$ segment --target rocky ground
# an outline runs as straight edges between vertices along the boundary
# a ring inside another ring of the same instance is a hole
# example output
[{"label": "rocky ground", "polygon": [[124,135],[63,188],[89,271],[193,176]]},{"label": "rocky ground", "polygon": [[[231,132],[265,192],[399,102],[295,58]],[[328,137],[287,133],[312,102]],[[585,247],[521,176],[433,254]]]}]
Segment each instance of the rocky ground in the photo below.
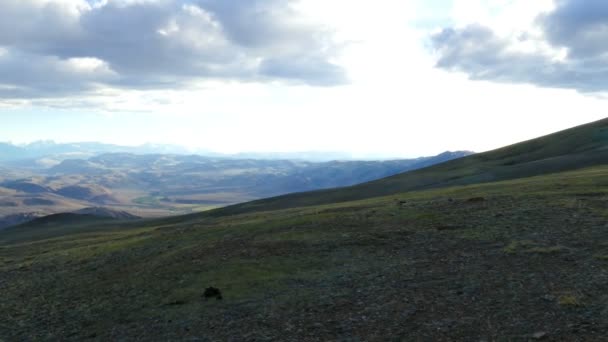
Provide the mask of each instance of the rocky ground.
[{"label": "rocky ground", "polygon": [[[501,183],[413,193],[352,203],[214,218],[193,215],[178,221],[151,221],[139,227],[105,233],[74,234],[40,241],[4,243],[0,248],[0,340],[86,340],[293,341],[462,340],[466,341],[601,340],[608,334],[608,176],[596,171]],[[222,291],[223,300],[203,298],[204,289],[214,285]]]}]

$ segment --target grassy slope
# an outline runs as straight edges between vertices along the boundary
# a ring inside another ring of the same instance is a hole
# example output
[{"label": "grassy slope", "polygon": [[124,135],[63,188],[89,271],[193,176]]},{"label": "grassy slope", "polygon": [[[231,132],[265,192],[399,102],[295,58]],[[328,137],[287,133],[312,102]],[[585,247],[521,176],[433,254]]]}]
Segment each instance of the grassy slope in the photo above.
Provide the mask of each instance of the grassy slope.
[{"label": "grassy slope", "polygon": [[422,169],[354,186],[342,188],[285,195],[231,206],[212,212],[219,215],[265,210],[271,210],[356,200],[399,193],[409,191],[504,180],[519,178],[578,169],[595,165],[608,164],[608,119],[602,120],[496,150],[478,154]]},{"label": "grassy slope", "polygon": [[86,232],[105,232],[111,230],[121,230],[125,227],[136,226],[139,224],[131,220],[123,220],[100,216],[69,213],[60,213],[41,217],[17,226],[6,228],[0,235],[0,243],[12,243],[30,241],[40,239],[48,239]]},{"label": "grassy slope", "polygon": [[[424,340],[459,339],[526,339],[544,334],[554,339],[598,339],[607,333],[608,235],[607,230],[608,166],[582,167],[607,163],[605,146],[607,120],[439,166],[349,188],[281,197],[203,214],[134,223],[53,222],[50,229],[0,232],[0,340],[81,340],[87,338],[106,340],[226,340],[235,339],[254,340],[383,339],[389,336]],[[224,293],[224,301],[205,301],[200,297],[206,286],[218,286]],[[491,181],[554,172],[546,175],[498,182]]]},{"label": "grassy slope", "polygon": [[[0,233],[0,339],[13,340],[215,340],[381,340],[391,336],[411,339],[524,340],[542,331],[555,340],[598,339],[608,331],[608,280],[608,241],[606,200],[608,196],[608,167],[597,167],[573,172],[501,182],[430,190],[344,203],[220,217],[191,216],[144,222],[98,232],[66,225],[66,235],[9,242],[12,233]],[[224,301],[206,301],[200,297],[206,286],[218,286],[224,293]],[[468,199],[481,196],[486,200],[473,202]]]}]

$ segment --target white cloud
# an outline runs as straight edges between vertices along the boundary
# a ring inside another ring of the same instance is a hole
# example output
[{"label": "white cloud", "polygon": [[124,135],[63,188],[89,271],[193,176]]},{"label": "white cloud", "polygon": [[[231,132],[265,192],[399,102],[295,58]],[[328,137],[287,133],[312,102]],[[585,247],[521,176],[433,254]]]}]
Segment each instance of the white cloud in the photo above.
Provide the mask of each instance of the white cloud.
[{"label": "white cloud", "polygon": [[[216,8],[180,6],[169,15],[164,12],[148,16],[124,43],[141,36],[151,38],[162,53],[147,60],[130,59],[118,54],[137,50],[124,49],[117,45],[103,53],[71,57],[53,61],[84,80],[90,87],[86,93],[69,90],[54,98],[28,98],[33,105],[59,111],[72,108],[75,122],[83,111],[90,113],[82,127],[95,127],[85,134],[91,139],[110,140],[122,143],[167,142],[228,152],[251,151],[341,150],[361,155],[376,154],[408,157],[434,154],[449,149],[485,150],[601,118],[608,109],[604,100],[579,94],[571,90],[556,90],[518,84],[496,84],[486,81],[470,81],[464,73],[450,73],[434,68],[434,57],[425,45],[429,29],[454,24],[460,28],[472,23],[489,25],[499,38],[510,42],[510,53],[543,53],[554,60],[564,59],[564,49],[544,46],[543,32],[534,32],[534,20],[539,13],[550,9],[551,1],[505,1],[455,0],[452,5],[443,0],[434,2],[390,0],[370,1],[326,0],[301,0],[292,2],[279,13],[298,13],[297,20],[274,20],[247,31],[247,13],[231,12],[219,2]],[[294,84],[288,81],[321,72],[319,80],[332,75],[331,70],[309,68],[320,57],[328,64],[337,66],[347,74],[351,83],[333,87],[315,87],[314,79]],[[223,77],[184,77],[175,85],[173,75],[190,75],[191,64],[202,60],[209,74]],[[262,77],[243,77],[272,57],[273,51],[283,55]],[[108,22],[91,22],[96,27],[110,30],[121,23],[120,18],[109,16]],[[90,11],[103,9],[108,3],[99,1]],[[142,35],[145,24],[150,26],[151,36]],[[526,40],[518,40],[524,30],[531,36]],[[112,78],[129,74],[128,82]],[[440,22],[432,19],[435,10],[439,11]],[[139,18],[137,11],[122,19]],[[149,70],[162,72],[149,79]],[[147,80],[156,85],[149,89]],[[298,51],[306,58],[300,61]],[[238,2],[244,7],[251,2]],[[183,62],[189,67],[180,69]],[[8,85],[26,85],[13,82]]]},{"label": "white cloud", "polygon": [[541,1],[534,6],[525,7],[523,1],[498,2],[503,6],[507,5],[494,15],[488,11],[476,22],[470,24],[446,28],[432,36],[432,43],[438,55],[438,67],[448,70],[467,73],[473,79],[491,80],[499,82],[535,84],[540,86],[573,89],[583,92],[608,92],[608,61],[605,57],[608,53],[604,42],[608,36],[605,21],[608,17],[608,2],[597,0],[590,0],[584,4],[576,0],[561,0],[554,3]]},{"label": "white cloud", "polygon": [[[10,60],[11,65],[0,65],[8,74],[0,76],[0,82],[24,88],[21,93],[1,92],[0,98],[32,98],[85,95],[90,92],[89,79],[78,79],[69,69],[64,76],[53,65],[37,67],[38,81],[45,79],[64,85],[54,91],[42,83],[35,83],[33,77],[21,81],[17,74],[37,63],[69,64],[82,70],[83,62],[100,61],[95,72],[111,72],[113,77],[95,80],[103,86],[137,90],[148,89],[171,89],[183,87],[193,81],[216,79],[246,82],[267,82],[281,80],[291,83],[305,83],[328,86],[346,83],[344,69],[332,62],[339,49],[331,32],[320,27],[290,6],[291,1],[260,0],[251,1],[191,0],[136,1],[132,0],[94,2],[92,6],[85,1],[7,0],[0,3],[0,46],[9,54],[24,58]],[[9,61],[3,58],[0,63]]]}]

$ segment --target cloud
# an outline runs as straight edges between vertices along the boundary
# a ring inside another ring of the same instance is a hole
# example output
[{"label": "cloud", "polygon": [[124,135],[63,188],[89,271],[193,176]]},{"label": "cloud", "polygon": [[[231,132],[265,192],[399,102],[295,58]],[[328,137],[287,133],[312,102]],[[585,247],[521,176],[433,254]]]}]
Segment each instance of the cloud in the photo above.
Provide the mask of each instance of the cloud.
[{"label": "cloud", "polygon": [[22,98],[56,96],[61,96],[68,93],[92,92],[103,83],[109,83],[118,78],[117,74],[108,67],[107,63],[95,58],[69,58],[63,59],[53,56],[45,56],[9,50],[0,56],[0,94],[0,98]]},{"label": "cloud", "polygon": [[554,10],[537,15],[533,27],[521,32],[513,32],[508,35],[500,34],[489,27],[475,24],[457,28],[446,28],[431,37],[431,43],[438,57],[436,67],[446,70],[464,72],[472,79],[512,83],[526,83],[545,87],[575,89],[581,92],[601,92],[608,91],[608,47],[605,43],[608,39],[608,2],[600,0],[579,1],[575,0],[556,0]]},{"label": "cloud", "polygon": [[545,33],[549,42],[556,46],[562,46],[568,48],[570,57],[583,60],[591,59],[599,59],[605,62],[608,54],[608,47],[606,43],[608,40],[608,2],[600,0],[587,0],[583,1],[567,0],[558,0],[556,9],[551,13],[539,16],[539,22]]},{"label": "cloud", "polygon": [[331,61],[340,51],[332,33],[295,10],[291,0],[119,0],[94,2],[81,0],[3,0],[0,4],[0,98],[29,98],[77,95],[105,87],[133,89],[160,89],[186,87],[192,82],[211,79],[263,82],[278,80],[315,85],[329,86],[347,83],[344,69]]}]

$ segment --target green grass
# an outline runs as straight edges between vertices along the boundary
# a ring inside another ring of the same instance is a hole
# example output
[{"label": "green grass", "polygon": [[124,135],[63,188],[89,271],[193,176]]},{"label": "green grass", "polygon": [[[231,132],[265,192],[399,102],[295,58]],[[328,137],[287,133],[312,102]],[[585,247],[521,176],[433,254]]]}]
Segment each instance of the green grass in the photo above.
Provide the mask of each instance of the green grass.
[{"label": "green grass", "polygon": [[271,210],[357,200],[405,192],[462,185],[485,183],[556,173],[584,168],[608,163],[608,119],[599,121],[492,151],[469,156],[426,168],[350,187],[292,194],[235,205],[216,211],[217,214],[231,214],[264,210]]},{"label": "green grass", "polygon": [[[150,339],[175,340],[206,337],[222,340],[253,333],[281,340],[294,336],[333,339],[343,336],[357,336],[372,340],[381,335],[450,337],[455,338],[505,336],[542,325],[562,326],[608,304],[601,285],[607,237],[605,223],[608,218],[602,196],[608,192],[608,167],[601,167],[507,181],[410,192],[349,202],[221,216],[221,212],[192,214],[186,216],[136,222],[57,222],[46,229],[33,228],[0,232],[0,289],[4,295],[0,305],[0,321],[13,329],[0,329],[0,337],[7,340],[42,339],[81,340],[93,335],[100,339]],[[473,317],[484,324],[456,325],[443,336],[437,323],[453,316]],[[209,285],[222,289],[224,301],[205,300],[200,296]],[[545,307],[542,297],[552,293],[561,293],[556,307]],[[552,321],[541,318],[544,311],[553,315]],[[575,293],[563,292],[563,288],[581,289]],[[524,315],[527,320],[512,321],[516,315]],[[413,317],[401,318],[406,312],[417,312]],[[483,197],[484,201],[470,202],[473,197]],[[332,326],[328,332],[318,326]]]}]

